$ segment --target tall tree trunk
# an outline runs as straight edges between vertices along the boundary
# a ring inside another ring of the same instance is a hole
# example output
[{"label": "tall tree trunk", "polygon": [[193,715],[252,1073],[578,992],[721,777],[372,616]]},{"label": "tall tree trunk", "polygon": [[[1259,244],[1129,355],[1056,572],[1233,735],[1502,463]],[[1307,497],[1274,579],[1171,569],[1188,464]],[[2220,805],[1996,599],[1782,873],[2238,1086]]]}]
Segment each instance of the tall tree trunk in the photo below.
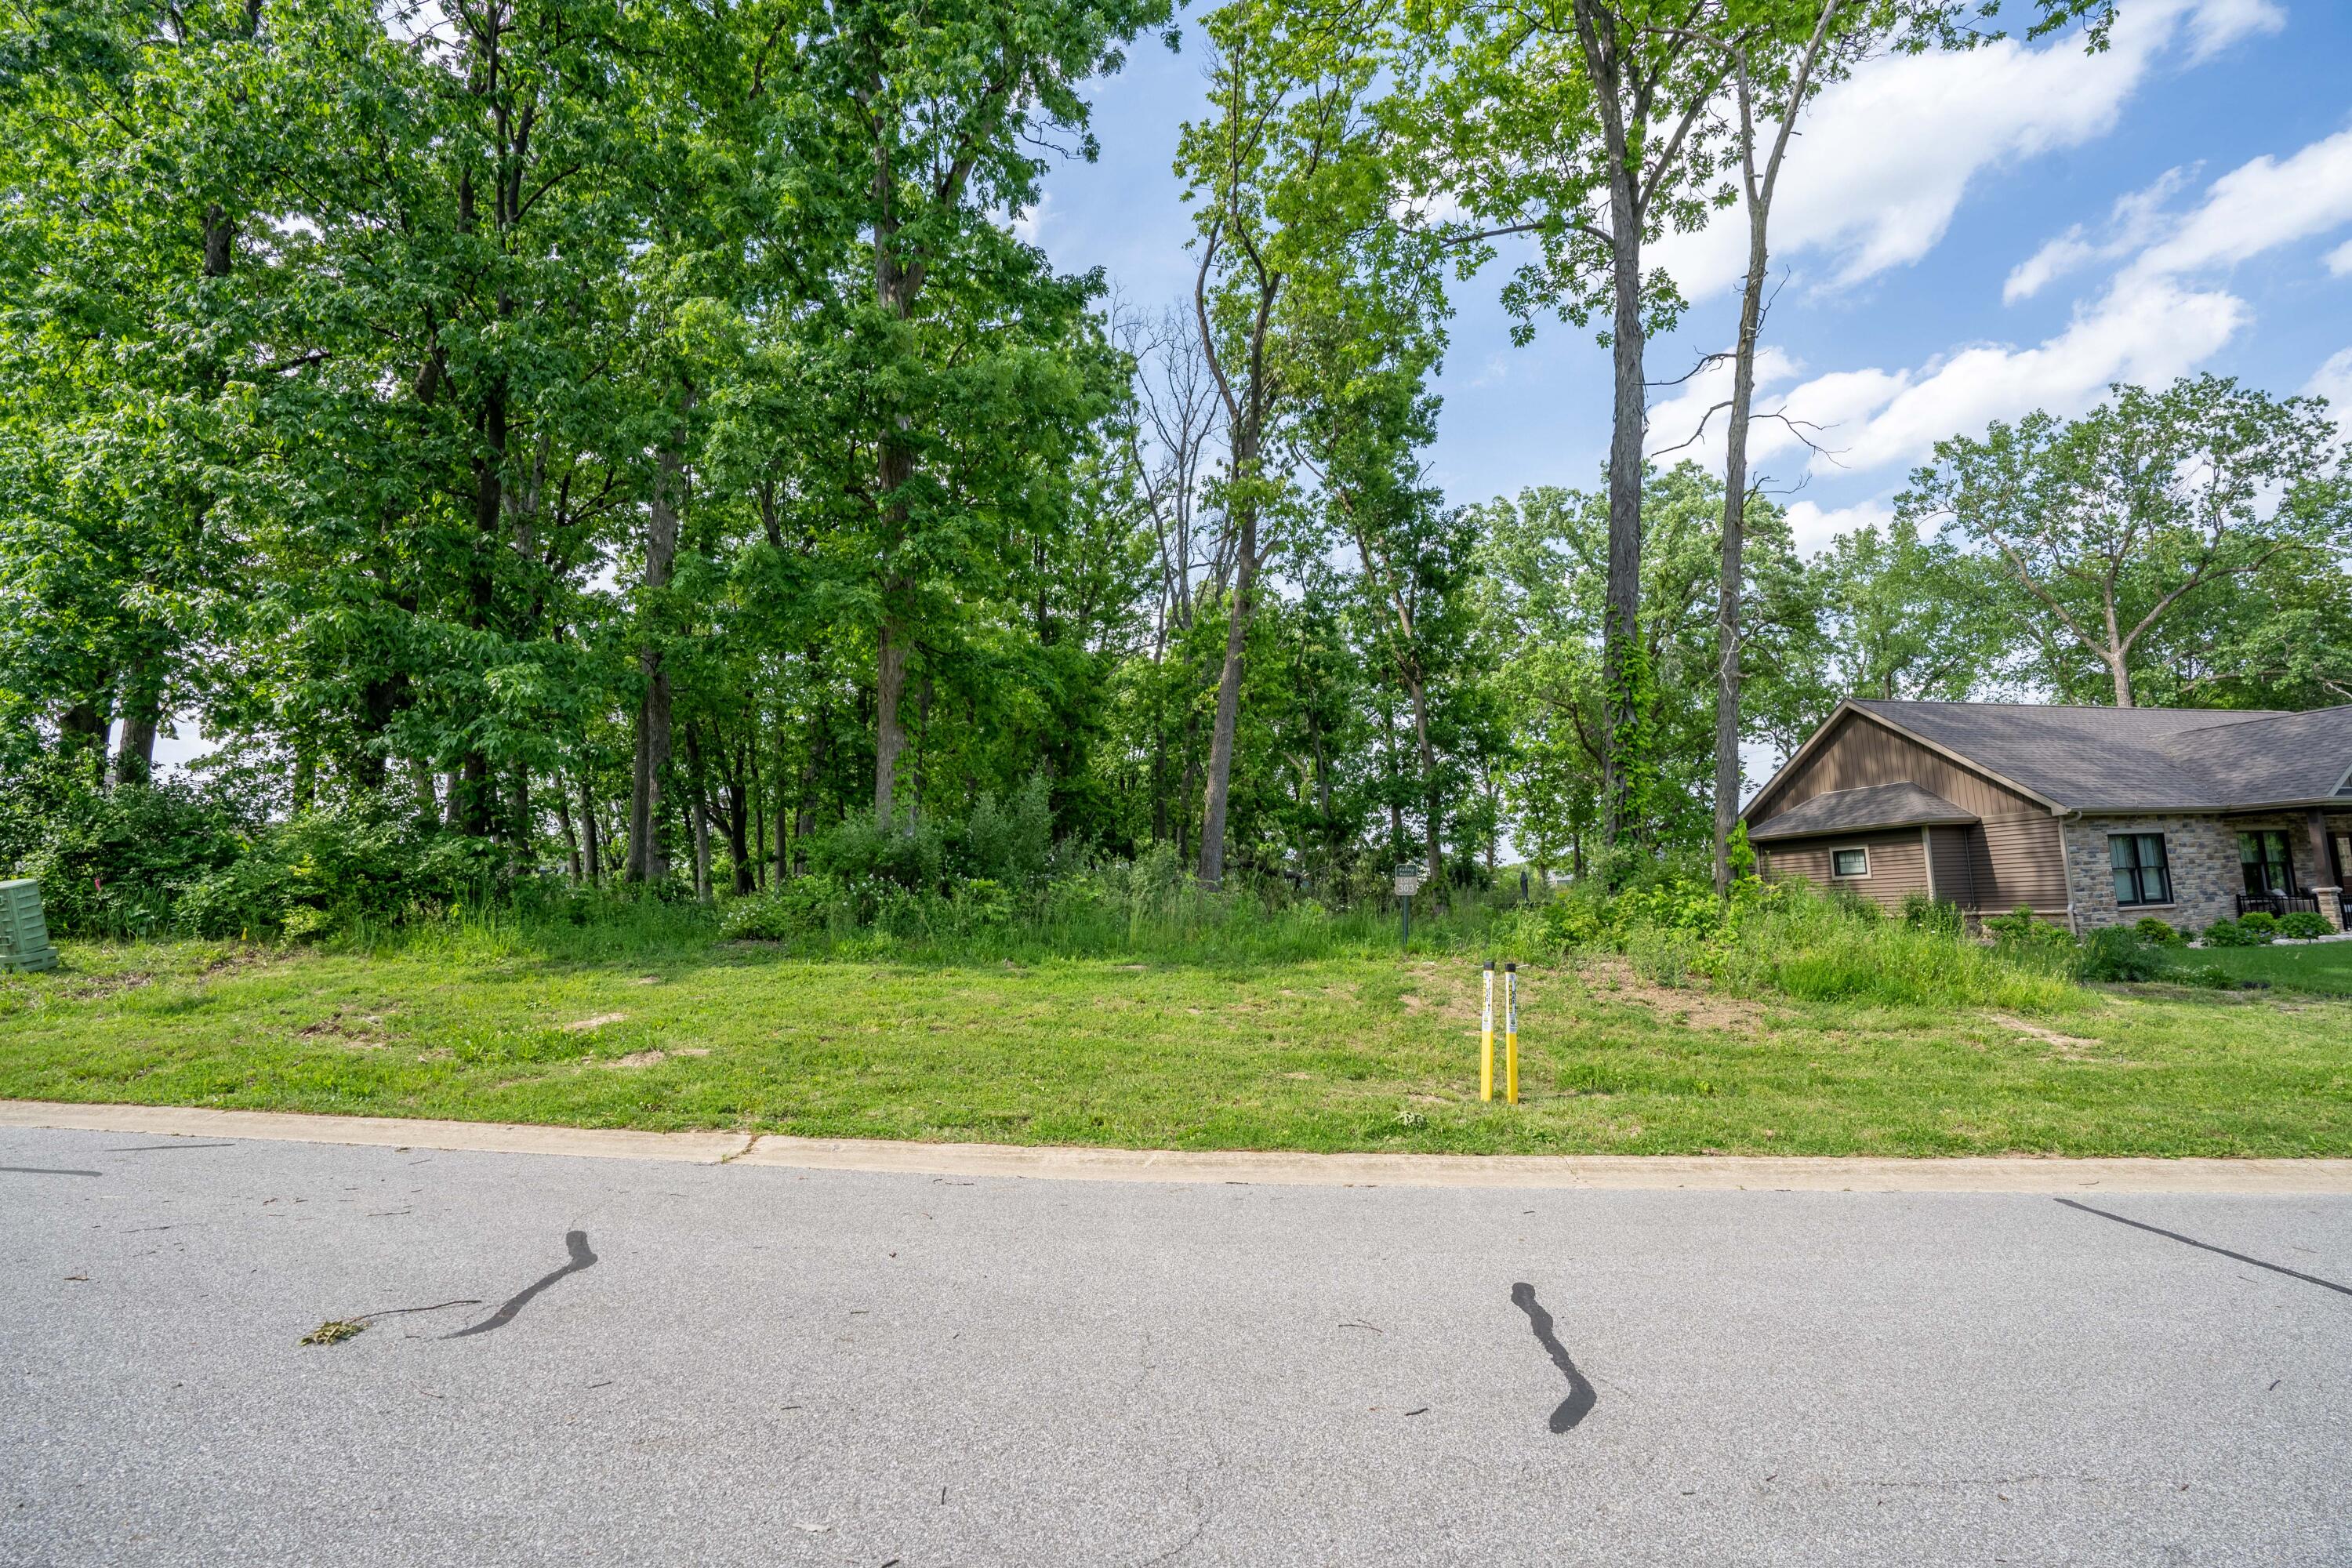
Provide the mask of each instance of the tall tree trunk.
[{"label": "tall tree trunk", "polygon": [[517,763],[509,774],[509,835],[520,861],[528,866],[535,858],[536,833],[530,802],[529,771]]},{"label": "tall tree trunk", "polygon": [[873,814],[877,826],[888,829],[894,821],[896,776],[899,756],[905,746],[905,736],[898,711],[904,690],[908,633],[897,618],[886,616],[877,634],[877,739]]},{"label": "tall tree trunk", "polygon": [[1220,885],[1223,874],[1230,779],[1247,631],[1252,613],[1255,568],[1255,509],[1246,509],[1228,621],[1228,630],[1212,733],[1200,841],[1199,880],[1212,888]]},{"label": "tall tree trunk", "polygon": [[584,884],[582,847],[564,792],[559,788],[553,795],[554,807],[566,847],[567,868],[570,879],[575,887]]},{"label": "tall tree trunk", "polygon": [[1415,734],[1423,774],[1426,866],[1425,876],[1440,908],[1448,903],[1442,845],[1443,813],[1438,766],[1431,737],[1424,680],[1417,672],[1407,676],[1409,692],[1412,702]]},{"label": "tall tree trunk", "polygon": [[97,695],[86,696],[68,706],[59,719],[59,751],[62,755],[78,758],[88,770],[91,784],[103,787],[107,767],[107,739],[111,721],[107,711],[112,699],[113,672],[108,670],[100,679]]},{"label": "tall tree trunk", "polygon": [[1750,264],[1743,293],[1726,451],[1726,488],[1717,614],[1717,657],[1715,747],[1713,878],[1717,897],[1728,897],[1731,883],[1729,844],[1738,818],[1742,777],[1739,752],[1741,704],[1741,612],[1744,591],[1745,508],[1748,487],[1748,432],[1753,397],[1755,349],[1760,323],[1768,257],[1764,211],[1750,213]]},{"label": "tall tree trunk", "polygon": [[1603,630],[1602,771],[1602,839],[1613,848],[1630,829],[1629,788],[1633,759],[1625,753],[1636,724],[1640,694],[1633,689],[1633,650],[1637,647],[1643,530],[1642,496],[1646,409],[1638,216],[1633,202],[1632,178],[1621,169],[1612,182],[1612,221],[1616,226],[1612,362],[1614,391],[1609,477],[1608,538]]},{"label": "tall tree trunk", "polygon": [[593,795],[583,768],[579,785],[583,825],[584,869],[586,883],[592,887],[600,885],[602,879],[600,828]]},{"label": "tall tree trunk", "polygon": [[161,715],[161,695],[163,657],[159,651],[139,658],[126,674],[121,699],[121,725],[113,764],[113,782],[117,784],[147,783],[152,779],[153,749]]},{"label": "tall tree trunk", "polygon": [[1749,227],[1749,258],[1743,290],[1726,456],[1726,493],[1717,609],[1718,668],[1716,720],[1714,879],[1717,897],[1727,897],[1731,887],[1730,840],[1738,822],[1742,779],[1739,755],[1744,581],[1745,505],[1748,498],[1748,438],[1769,260],[1769,221],[1778,177],[1791,133],[1809,90],[1813,68],[1834,25],[1843,0],[1822,0],[1813,33],[1796,67],[1780,109],[1774,142],[1760,174],[1756,163],[1756,122],[1752,84],[1744,46],[1734,58],[1739,122],[1741,183]]},{"label": "tall tree trunk", "polygon": [[746,784],[740,781],[730,781],[726,788],[724,825],[730,856],[732,889],[739,897],[755,891],[756,878],[749,839],[750,801]]},{"label": "tall tree trunk", "polygon": [[[636,720],[626,874],[629,882],[642,884],[666,879],[669,869],[660,834],[663,808],[661,794],[672,751],[670,684],[661,648],[650,637],[639,647],[638,662],[645,686]],[[656,593],[667,588],[671,579],[678,537],[677,493],[682,481],[683,457],[678,441],[670,443],[660,453],[648,511],[643,582],[646,588]]]}]

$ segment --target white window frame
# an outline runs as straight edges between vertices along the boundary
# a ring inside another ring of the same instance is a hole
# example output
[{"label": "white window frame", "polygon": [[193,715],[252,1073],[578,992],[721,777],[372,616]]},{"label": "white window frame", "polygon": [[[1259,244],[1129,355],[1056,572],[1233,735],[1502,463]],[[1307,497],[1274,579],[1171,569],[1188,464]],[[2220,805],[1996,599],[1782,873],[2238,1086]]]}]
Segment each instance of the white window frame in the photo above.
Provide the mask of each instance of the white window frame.
[{"label": "white window frame", "polygon": [[[1833,879],[1843,880],[1868,879],[1871,874],[1869,867],[1869,851],[1867,846],[1851,846],[1831,848],[1831,875]],[[1850,873],[1839,871],[1839,856],[1856,853],[1863,857],[1863,868],[1858,872]]]}]

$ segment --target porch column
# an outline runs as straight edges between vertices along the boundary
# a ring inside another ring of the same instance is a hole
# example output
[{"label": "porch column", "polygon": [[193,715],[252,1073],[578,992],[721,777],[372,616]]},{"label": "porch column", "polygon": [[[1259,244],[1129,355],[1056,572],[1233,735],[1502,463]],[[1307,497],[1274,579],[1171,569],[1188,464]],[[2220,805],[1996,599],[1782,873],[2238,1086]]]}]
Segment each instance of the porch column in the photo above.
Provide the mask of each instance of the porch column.
[{"label": "porch column", "polygon": [[2323,809],[2315,807],[2306,812],[2306,824],[2313,857],[2315,885],[2313,892],[2320,912],[2337,931],[2345,931],[2346,925],[2341,886],[2326,885],[2333,880],[2331,849]]}]

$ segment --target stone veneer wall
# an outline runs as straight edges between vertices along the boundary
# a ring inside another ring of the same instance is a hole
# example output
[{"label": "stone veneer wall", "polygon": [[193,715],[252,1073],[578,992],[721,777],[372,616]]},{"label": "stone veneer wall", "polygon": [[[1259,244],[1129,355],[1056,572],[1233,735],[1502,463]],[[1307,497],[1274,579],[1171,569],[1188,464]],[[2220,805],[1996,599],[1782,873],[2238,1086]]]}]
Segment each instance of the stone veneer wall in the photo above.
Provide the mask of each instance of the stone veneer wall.
[{"label": "stone veneer wall", "polygon": [[[2190,935],[2219,920],[2236,918],[2236,896],[2245,889],[2237,833],[2259,828],[2286,830],[2298,889],[2327,885],[2333,880],[2315,863],[2307,828],[2300,816],[2231,818],[2197,815],[2071,817],[2063,825],[2067,868],[2078,930],[2084,931],[2155,915]],[[2118,908],[2114,890],[2108,838],[2111,834],[2150,832],[2164,834],[2175,900],[2171,905]]]}]

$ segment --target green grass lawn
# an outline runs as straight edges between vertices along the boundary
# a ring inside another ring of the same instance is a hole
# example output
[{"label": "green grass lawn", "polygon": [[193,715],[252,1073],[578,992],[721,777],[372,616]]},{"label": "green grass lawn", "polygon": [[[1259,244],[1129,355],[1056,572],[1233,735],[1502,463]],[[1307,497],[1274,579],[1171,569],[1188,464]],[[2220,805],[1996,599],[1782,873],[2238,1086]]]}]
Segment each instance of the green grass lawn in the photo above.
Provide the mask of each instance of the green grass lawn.
[{"label": "green grass lawn", "polygon": [[[677,940],[629,953],[509,939],[405,943],[373,954],[213,945],[67,945],[60,973],[0,978],[0,1096],[653,1128],[729,1128],[817,1135],[1191,1148],[1748,1153],[2352,1155],[2352,1000],[2158,987],[2074,991],[2068,1005],[2031,1017],[1736,998],[1644,984],[1620,962],[1524,971],[1522,1106],[1476,1100],[1477,973],[1468,961],[1349,959],[1229,966],[1075,961],[961,965],[804,962],[763,947]],[[2226,955],[2281,961],[2311,952],[2333,974],[2347,947]]]},{"label": "green grass lawn", "polygon": [[2352,942],[2326,942],[2286,946],[2200,949],[2179,955],[2186,963],[2216,965],[2235,978],[2283,989],[2297,990],[2321,994],[2352,996]]}]

